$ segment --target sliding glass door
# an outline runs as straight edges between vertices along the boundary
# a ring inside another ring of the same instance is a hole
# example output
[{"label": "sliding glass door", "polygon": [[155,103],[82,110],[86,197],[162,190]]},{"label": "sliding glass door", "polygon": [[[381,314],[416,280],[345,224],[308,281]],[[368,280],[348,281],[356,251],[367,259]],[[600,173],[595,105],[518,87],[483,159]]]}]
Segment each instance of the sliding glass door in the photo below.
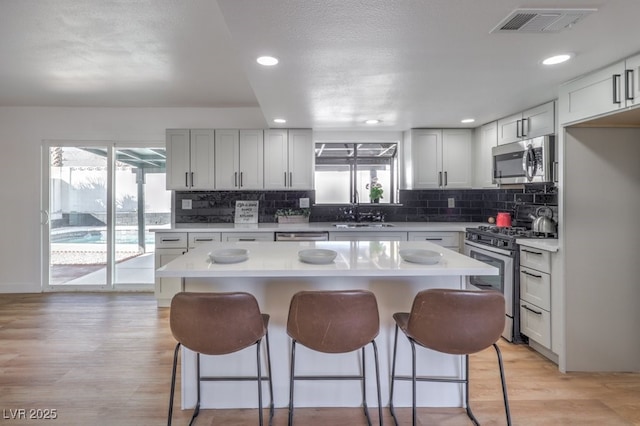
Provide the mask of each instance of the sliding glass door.
[{"label": "sliding glass door", "polygon": [[154,280],[154,252],[153,237],[148,228],[170,224],[170,192],[165,190],[165,146],[142,144],[88,143],[50,142],[44,145],[43,153],[45,176],[43,188],[43,281],[45,288],[56,290],[76,289],[114,289],[129,290],[152,289]]}]

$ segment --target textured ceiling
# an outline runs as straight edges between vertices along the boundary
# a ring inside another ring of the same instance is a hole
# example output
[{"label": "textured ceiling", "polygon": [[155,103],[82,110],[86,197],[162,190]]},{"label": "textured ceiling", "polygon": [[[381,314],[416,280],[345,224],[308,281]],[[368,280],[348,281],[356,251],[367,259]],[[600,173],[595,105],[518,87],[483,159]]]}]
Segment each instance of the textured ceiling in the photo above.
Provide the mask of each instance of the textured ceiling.
[{"label": "textured ceiling", "polygon": [[[156,0],[140,1],[108,0],[84,2],[73,0],[3,0],[0,4],[0,106],[213,107],[260,107],[268,123],[275,117],[286,117],[288,127],[311,127],[319,129],[371,129],[362,122],[370,117],[384,120],[376,129],[401,130],[413,127],[459,127],[461,118],[475,117],[472,127],[555,98],[560,83],[640,51],[640,0],[529,0],[522,3],[509,0],[244,0]],[[562,8],[591,7],[599,9],[569,30],[553,34],[493,34],[489,31],[517,7]],[[539,63],[545,56],[568,50],[576,55],[570,63],[546,69]],[[260,54],[271,54],[281,58],[278,66],[264,69],[254,62]]]}]

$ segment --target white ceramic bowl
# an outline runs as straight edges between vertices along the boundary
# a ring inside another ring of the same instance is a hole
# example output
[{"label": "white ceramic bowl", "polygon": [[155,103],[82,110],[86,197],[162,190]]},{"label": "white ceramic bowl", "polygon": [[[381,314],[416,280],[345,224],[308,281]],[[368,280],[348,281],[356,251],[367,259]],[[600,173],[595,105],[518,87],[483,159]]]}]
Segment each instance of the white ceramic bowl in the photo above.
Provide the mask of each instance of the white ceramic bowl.
[{"label": "white ceramic bowl", "polygon": [[327,264],[333,262],[337,255],[336,251],[325,249],[306,249],[298,251],[299,259],[303,262],[313,264]]},{"label": "white ceramic bowl", "polygon": [[442,253],[430,250],[422,249],[404,249],[399,251],[399,254],[403,260],[411,263],[428,264],[435,264],[439,262],[443,256]]},{"label": "white ceramic bowl", "polygon": [[227,264],[236,263],[248,260],[248,250],[244,249],[220,249],[208,254],[213,263]]}]

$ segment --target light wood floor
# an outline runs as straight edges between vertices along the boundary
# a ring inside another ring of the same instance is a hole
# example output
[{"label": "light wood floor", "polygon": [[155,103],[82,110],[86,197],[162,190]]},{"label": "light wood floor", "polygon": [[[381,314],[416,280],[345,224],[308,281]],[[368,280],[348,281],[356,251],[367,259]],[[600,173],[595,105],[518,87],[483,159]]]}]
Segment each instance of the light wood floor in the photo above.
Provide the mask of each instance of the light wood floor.
[{"label": "light wood floor", "polygon": [[[168,326],[169,309],[157,309],[152,295],[148,294],[58,294],[0,295],[0,425],[50,424],[67,425],[165,425],[174,342]],[[513,421],[515,425],[640,425],[640,374],[560,374],[556,366],[525,346],[502,343]],[[471,360],[472,387],[471,404],[482,425],[505,425],[494,352],[489,350],[473,356]],[[296,425],[314,425],[349,426],[365,424],[361,409],[295,409]],[[249,425],[258,424],[255,410],[204,410],[198,418],[196,425]],[[471,424],[460,409],[419,409],[420,424],[465,425]],[[30,410],[56,410],[57,420],[10,419],[19,409]],[[179,410],[179,387],[173,424],[187,424],[192,412]],[[273,425],[286,425],[286,409],[277,409]],[[410,424],[410,410],[398,409],[401,424]],[[393,424],[385,408],[384,424]]]}]

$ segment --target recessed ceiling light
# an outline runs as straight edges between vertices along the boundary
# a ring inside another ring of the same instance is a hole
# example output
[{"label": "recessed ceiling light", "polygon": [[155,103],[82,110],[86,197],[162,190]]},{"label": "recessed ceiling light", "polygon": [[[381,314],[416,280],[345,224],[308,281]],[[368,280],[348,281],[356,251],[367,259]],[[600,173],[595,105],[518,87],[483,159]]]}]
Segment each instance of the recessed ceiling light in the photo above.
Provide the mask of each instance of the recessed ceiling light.
[{"label": "recessed ceiling light", "polygon": [[370,125],[374,124],[378,124],[382,121],[381,120],[375,119],[370,119],[365,121],[365,124],[370,124]]},{"label": "recessed ceiling light", "polygon": [[281,118],[277,118],[273,120],[274,122],[275,123],[282,124],[286,123],[286,120]]},{"label": "recessed ceiling light", "polygon": [[573,56],[570,54],[559,54],[561,55],[557,55],[544,59],[542,63],[545,65],[554,65],[562,63],[568,61]]},{"label": "recessed ceiling light", "polygon": [[471,123],[475,122],[475,119],[471,118],[466,118],[468,119],[463,119],[462,118],[461,123]]},{"label": "recessed ceiling light", "polygon": [[257,58],[257,62],[260,64],[264,66],[273,66],[277,64],[279,62],[277,58],[269,56],[262,56]]}]

